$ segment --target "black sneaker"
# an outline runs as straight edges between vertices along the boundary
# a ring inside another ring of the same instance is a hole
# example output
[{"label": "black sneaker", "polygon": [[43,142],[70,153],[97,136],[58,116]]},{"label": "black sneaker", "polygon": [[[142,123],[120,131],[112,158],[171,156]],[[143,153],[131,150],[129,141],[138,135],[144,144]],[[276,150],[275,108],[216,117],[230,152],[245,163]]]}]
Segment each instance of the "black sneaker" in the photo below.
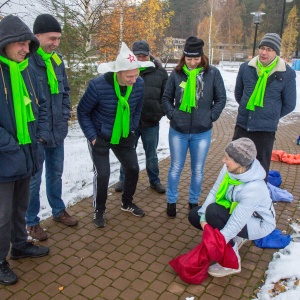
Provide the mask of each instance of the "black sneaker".
[{"label": "black sneaker", "polygon": [[196,207],[200,206],[196,203],[189,203],[189,208],[190,210],[194,208],[195,207]]},{"label": "black sneaker", "polygon": [[167,215],[171,218],[175,218],[176,216],[176,203],[167,203]]},{"label": "black sneaker", "polygon": [[158,193],[165,193],[165,191],[166,191],[164,187],[161,183],[157,182],[159,183],[156,183],[152,185],[149,186],[156,191]]},{"label": "black sneaker", "polygon": [[34,245],[33,243],[27,242],[23,248],[19,249],[13,248],[12,246],[11,251],[11,259],[15,259],[14,260],[27,257],[31,257],[33,258],[40,257],[44,256],[48,254],[50,250],[48,247]]},{"label": "black sneaker", "polygon": [[122,202],[121,209],[121,210],[130,212],[134,215],[139,217],[143,217],[145,215],[144,211],[133,203],[129,204],[131,205],[123,204]]},{"label": "black sneaker", "polygon": [[123,186],[124,182],[123,181],[119,181],[115,186],[115,191],[118,192],[123,192]]},{"label": "black sneaker", "polygon": [[18,280],[17,276],[16,275],[10,268],[10,267],[9,263],[5,260],[4,261],[0,261],[0,284],[7,285],[11,285],[17,282]]},{"label": "black sneaker", "polygon": [[94,213],[94,222],[95,226],[100,228],[105,227],[106,223],[105,224],[104,213],[105,215],[104,211],[95,210]]}]

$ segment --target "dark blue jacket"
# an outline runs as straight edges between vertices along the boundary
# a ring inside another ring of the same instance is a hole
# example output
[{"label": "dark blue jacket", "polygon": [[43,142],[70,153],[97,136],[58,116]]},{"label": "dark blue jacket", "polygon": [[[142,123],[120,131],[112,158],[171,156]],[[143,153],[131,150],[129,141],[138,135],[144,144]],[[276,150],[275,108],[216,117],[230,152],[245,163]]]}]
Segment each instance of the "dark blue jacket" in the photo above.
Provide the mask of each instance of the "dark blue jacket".
[{"label": "dark blue jacket", "polygon": [[[118,99],[114,90],[113,84],[107,80],[111,73],[107,73],[91,80],[85,92],[78,105],[77,112],[78,121],[84,134],[89,141],[93,141],[98,136],[99,136],[106,140],[111,140],[112,131],[116,114]],[[141,77],[138,77],[135,84],[134,84],[128,101],[130,108],[130,131],[135,131],[138,127],[143,103],[144,91],[144,83]]]},{"label": "dark blue jacket", "polygon": [[236,81],[235,93],[235,97],[239,105],[237,120],[237,125],[249,131],[260,131],[273,132],[277,130],[279,119],[284,116],[293,111],[296,105],[296,88],[295,73],[280,57],[277,64],[271,73],[268,79],[263,103],[263,107],[256,107],[254,112],[245,108],[258,80],[257,69],[257,61],[258,57],[254,57],[250,62],[243,63],[240,67]]},{"label": "dark blue jacket", "polygon": [[48,82],[47,73],[45,64],[40,55],[36,53],[29,59],[29,63],[33,66],[36,72],[44,94],[47,100],[48,121],[49,125],[50,136],[48,141],[45,147],[52,148],[62,144],[68,132],[68,121],[70,118],[70,101],[69,94],[70,90],[65,70],[65,67],[63,62],[58,66],[55,61],[51,59],[52,63],[58,82],[59,94],[50,94],[50,88]]},{"label": "dark blue jacket", "polygon": [[[41,167],[43,160],[43,156],[42,145],[38,143],[39,137],[47,142],[49,134],[47,119],[47,115],[46,100],[42,93],[36,76],[33,70],[29,65],[22,73],[31,101],[32,109],[36,120],[28,123],[28,128],[31,139],[31,144],[23,145],[19,145],[17,137],[16,123],[15,118],[10,75],[9,69],[6,64],[0,63],[4,80],[0,79],[0,163],[0,182],[9,182],[28,177],[34,174]],[[7,99],[3,89],[7,88]]]},{"label": "dark blue jacket", "polygon": [[[22,73],[23,78],[28,91],[35,120],[28,123],[28,129],[31,140],[31,144],[19,145],[17,134],[14,103],[13,104],[11,81],[9,67],[0,61],[0,182],[9,182],[14,181],[34,175],[37,170],[42,166],[43,158],[43,146],[37,142],[40,138],[47,142],[49,137],[49,130],[47,120],[47,114],[46,101],[41,89],[39,83],[32,67],[28,66]],[[30,52],[26,55],[26,59],[39,48],[39,42],[30,30],[28,26],[24,23],[16,16],[8,15],[0,23],[0,55],[6,56],[5,48],[8,44],[30,40]]]},{"label": "dark blue jacket", "polygon": [[170,126],[177,131],[185,134],[206,132],[212,128],[212,124],[218,119],[226,103],[226,92],[223,80],[219,70],[213,66],[209,66],[208,70],[203,73],[199,73],[197,77],[196,108],[193,108],[191,113],[186,112],[179,110],[181,103],[184,89],[180,85],[183,81],[187,82],[187,76],[183,71],[177,72],[173,70],[167,82],[162,101],[163,109],[165,113],[170,121]]}]

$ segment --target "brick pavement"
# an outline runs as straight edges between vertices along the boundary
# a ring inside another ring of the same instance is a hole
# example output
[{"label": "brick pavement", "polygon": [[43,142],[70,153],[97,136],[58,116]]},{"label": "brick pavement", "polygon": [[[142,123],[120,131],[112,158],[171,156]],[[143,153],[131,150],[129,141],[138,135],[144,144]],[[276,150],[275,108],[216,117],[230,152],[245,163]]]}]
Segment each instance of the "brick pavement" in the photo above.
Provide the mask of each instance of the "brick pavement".
[{"label": "brick pavement", "polygon": [[[177,219],[169,219],[166,215],[166,196],[158,194],[149,187],[146,171],[141,171],[135,201],[145,210],[146,216],[141,219],[120,210],[120,194],[110,187],[107,205],[107,226],[103,229],[95,228],[92,221],[93,211],[91,198],[83,200],[69,209],[79,220],[79,225],[75,227],[66,227],[49,219],[43,222],[43,226],[47,228],[49,239],[41,244],[51,247],[49,256],[32,259],[9,260],[11,266],[19,277],[17,284],[8,287],[0,286],[0,299],[32,300],[97,299],[109,300],[120,299],[131,300],[135,299],[146,300],[179,300],[194,296],[195,300],[209,300],[250,299],[260,282],[275,250],[259,249],[249,241],[240,250],[242,261],[242,270],[239,274],[222,278],[208,278],[200,285],[191,285],[183,283],[168,264],[169,260],[194,248],[201,241],[201,234],[190,225],[187,219],[188,211],[188,189],[190,177],[189,163],[188,162],[182,174],[179,187],[178,214]],[[221,168],[224,148],[231,139],[235,120],[235,113],[225,110],[213,129],[213,140],[206,163],[203,190],[199,203],[205,199]],[[279,170],[284,181],[281,187],[293,193],[294,199],[292,204],[281,203],[275,204],[279,229],[289,231],[288,221],[299,216],[299,202],[300,188],[299,184],[300,172],[299,166],[272,162],[271,169]],[[300,153],[300,147],[295,145],[295,140],[300,133],[300,114],[294,114],[279,126],[275,148],[283,150],[289,153]],[[169,164],[169,158],[160,162],[161,182],[166,183]]]}]

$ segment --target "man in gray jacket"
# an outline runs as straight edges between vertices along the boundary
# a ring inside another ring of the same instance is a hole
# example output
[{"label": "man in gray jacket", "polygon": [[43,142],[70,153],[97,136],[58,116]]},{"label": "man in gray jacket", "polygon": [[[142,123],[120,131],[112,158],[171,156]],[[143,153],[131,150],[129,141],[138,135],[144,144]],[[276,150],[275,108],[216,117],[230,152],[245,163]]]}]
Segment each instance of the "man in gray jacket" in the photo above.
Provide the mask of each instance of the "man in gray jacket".
[{"label": "man in gray jacket", "polygon": [[[50,139],[44,146],[44,150],[46,174],[46,191],[48,200],[51,207],[54,221],[57,221],[69,226],[77,225],[78,221],[67,213],[65,205],[62,199],[62,178],[64,159],[64,140],[68,131],[68,121],[70,118],[70,108],[69,87],[64,64],[62,58],[54,50],[59,46],[61,37],[61,28],[59,23],[52,15],[46,14],[41,14],[36,19],[33,26],[33,31],[41,44],[36,54],[29,60],[30,65],[33,66],[38,75],[45,95],[47,100],[47,105]],[[47,240],[47,233],[40,227],[40,219],[38,215],[40,208],[40,190],[42,171],[42,167],[39,172],[31,178],[30,191],[30,201],[26,216],[27,229],[32,237],[38,240]]]},{"label": "man in gray jacket", "polygon": [[296,88],[295,73],[285,61],[279,57],[281,44],[281,39],[277,33],[267,33],[260,42],[258,55],[248,62],[241,65],[236,81],[235,92],[235,96],[236,100],[239,104],[237,119],[233,140],[243,137],[250,138],[254,143],[257,149],[257,158],[265,170],[267,180],[274,141],[279,119],[293,111],[296,105]]}]

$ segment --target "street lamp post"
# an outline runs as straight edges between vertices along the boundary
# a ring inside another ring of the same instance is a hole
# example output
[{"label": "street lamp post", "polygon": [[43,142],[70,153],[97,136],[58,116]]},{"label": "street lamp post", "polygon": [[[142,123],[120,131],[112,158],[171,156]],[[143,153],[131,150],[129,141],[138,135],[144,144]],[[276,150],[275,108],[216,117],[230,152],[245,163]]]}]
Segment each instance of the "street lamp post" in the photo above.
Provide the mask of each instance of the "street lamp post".
[{"label": "street lamp post", "polygon": [[282,16],[281,19],[280,35],[280,38],[282,38],[283,30],[284,26],[284,22],[285,12],[286,3],[289,3],[293,1],[294,0],[283,0]]},{"label": "street lamp post", "polygon": [[260,12],[252,12],[254,13],[250,13],[255,17],[253,17],[255,26],[255,32],[254,39],[253,50],[252,57],[256,56],[255,55],[256,45],[256,41],[257,35],[258,25],[261,21],[261,16],[265,14],[266,13]]}]

